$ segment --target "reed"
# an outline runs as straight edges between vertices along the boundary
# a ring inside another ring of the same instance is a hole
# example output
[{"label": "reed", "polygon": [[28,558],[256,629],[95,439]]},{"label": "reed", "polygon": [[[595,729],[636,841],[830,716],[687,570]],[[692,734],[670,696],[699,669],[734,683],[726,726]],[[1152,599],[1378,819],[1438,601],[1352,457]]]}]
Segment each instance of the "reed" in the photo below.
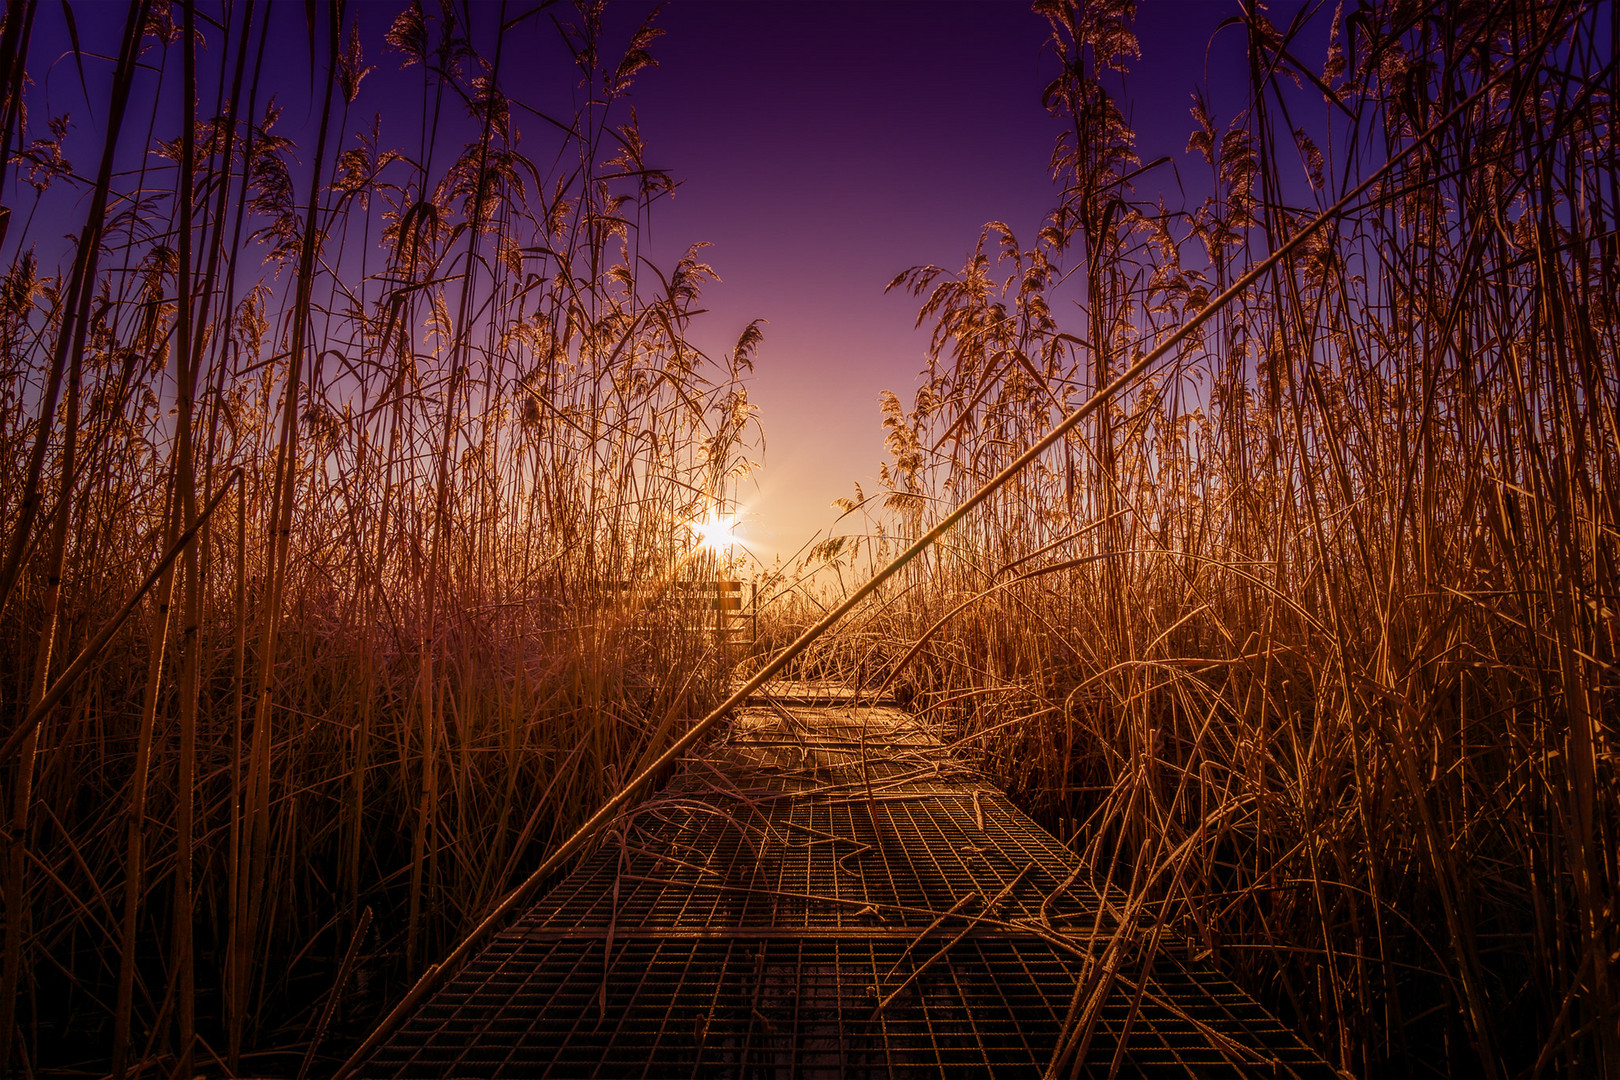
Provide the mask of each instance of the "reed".
[{"label": "reed", "polygon": [[[744,384],[760,334],[750,326],[729,356],[705,357],[686,338],[711,270],[694,250],[664,268],[646,261],[645,226],[674,181],[651,164],[628,97],[659,30],[618,20],[594,2],[550,10],[410,3],[385,26],[338,1],[299,9],[244,0],[179,5],[134,0],[110,29],[29,2],[8,5],[0,40],[6,175],[0,322],[0,711],[5,717],[5,950],[0,972],[0,1070],[21,1075],[69,1067],[116,1074],[315,1071],[502,895],[726,685],[713,639],[668,601],[671,583],[708,573],[686,524],[732,499],[756,424]],[[29,89],[30,43],[68,31],[84,88],[112,87],[85,115],[49,121]],[[554,58],[557,82],[507,94],[515,55]],[[88,177],[68,160],[100,152]]]},{"label": "reed", "polygon": [[[1195,96],[1189,146],[1208,165],[1209,198],[1179,210],[1158,147],[1138,148],[1121,77],[1138,53],[1132,2],[1041,2],[1061,68],[1045,99],[1058,130],[1052,164],[1065,196],[1031,246],[993,223],[961,272],[915,267],[893,283],[917,296],[934,348],[914,403],[885,406],[890,455],[879,518],[899,538],[915,536],[1051,430],[1056,422],[1386,161],[1407,154],[1360,202],[1206,324],[1166,365],[1091,417],[963,521],[870,610],[883,677],[943,725],[1153,920],[1156,946],[1220,962],[1354,1075],[1601,1075],[1620,1068],[1620,1001],[1615,988],[1616,779],[1617,356],[1615,22],[1603,4],[1308,6],[1286,27],[1245,3],[1214,48],[1246,47],[1252,79],[1232,120],[1212,116],[1215,91]],[[1331,18],[1326,62],[1301,60],[1301,44]],[[1077,996],[1070,1053],[1092,1020]]]}]

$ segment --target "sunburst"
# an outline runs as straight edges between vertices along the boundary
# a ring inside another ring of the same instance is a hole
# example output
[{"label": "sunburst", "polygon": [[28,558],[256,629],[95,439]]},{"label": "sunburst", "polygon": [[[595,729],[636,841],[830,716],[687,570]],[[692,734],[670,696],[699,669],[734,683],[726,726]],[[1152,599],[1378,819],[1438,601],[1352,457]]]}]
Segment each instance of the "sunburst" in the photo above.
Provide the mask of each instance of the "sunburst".
[{"label": "sunburst", "polygon": [[700,545],[716,552],[724,552],[730,549],[737,541],[734,531],[739,523],[735,516],[719,514],[711,512],[706,518],[692,521],[689,526],[698,539]]}]

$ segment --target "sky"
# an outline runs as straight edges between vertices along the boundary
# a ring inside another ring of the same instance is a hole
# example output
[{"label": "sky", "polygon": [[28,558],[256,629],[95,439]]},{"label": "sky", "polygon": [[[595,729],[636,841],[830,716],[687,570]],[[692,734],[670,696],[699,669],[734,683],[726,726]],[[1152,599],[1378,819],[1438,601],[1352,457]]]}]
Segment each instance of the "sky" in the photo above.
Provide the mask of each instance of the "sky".
[{"label": "sky", "polygon": [[[706,315],[695,321],[695,341],[713,356],[724,354],[750,319],[768,319],[749,393],[764,426],[765,450],[738,532],[766,563],[792,554],[839,515],[831,500],[876,488],[883,447],[878,393],[891,389],[909,406],[925,364],[929,328],[914,329],[918,300],[884,288],[901,270],[924,263],[956,270],[968,259],[986,222],[1004,220],[1027,245],[1058,197],[1048,165],[1058,123],[1041,107],[1041,93],[1056,71],[1047,23],[1022,0],[892,0],[888,2],[675,0],[659,16],[666,35],[652,47],[660,66],[639,76],[632,95],[651,159],[682,183],[652,214],[652,241],[667,261],[695,240],[712,244],[703,254],[722,279],[705,290]],[[1125,83],[1143,161],[1169,153],[1177,169],[1164,171],[1173,201],[1178,177],[1196,185],[1207,166],[1186,149],[1192,89],[1206,79],[1241,88],[1246,81],[1241,33],[1227,30],[1208,64],[1205,47],[1219,23],[1237,10],[1235,0],[1145,0],[1136,23],[1143,54]]]},{"label": "sky", "polygon": [[[672,0],[658,9],[657,67],[638,73],[631,95],[651,166],[667,170],[681,185],[650,216],[651,257],[666,267],[696,241],[721,279],[705,289],[706,314],[693,321],[693,341],[712,357],[723,357],[752,319],[766,320],[749,393],[763,425],[762,467],[744,486],[745,515],[737,533],[762,563],[788,562],[838,516],[832,500],[875,490],[883,449],[879,393],[892,390],[909,406],[926,362],[929,327],[915,328],[918,299],[884,286],[912,265],[963,266],[987,221],[1004,221],[1027,246],[1059,195],[1048,166],[1059,124],[1041,105],[1041,93],[1057,71],[1048,24],[1023,0]],[[1124,82],[1124,104],[1144,162],[1168,153],[1172,165],[1153,174],[1171,206],[1196,204],[1208,186],[1208,165],[1186,151],[1192,90],[1205,85],[1222,123],[1241,107],[1248,80],[1241,29],[1216,29],[1239,11],[1238,0],[1142,0],[1135,25],[1142,51]],[[91,102],[104,101],[124,5],[104,1],[73,4],[90,60],[82,77],[59,20],[44,21],[30,67],[49,115],[72,111],[83,160],[92,161],[100,127],[95,106],[81,106],[80,77],[88,78]],[[386,107],[383,145],[412,146],[419,116],[420,68],[401,73],[398,56],[376,46],[404,0],[368,0],[355,7],[375,72],[359,109]],[[556,45],[503,67],[510,95],[545,101],[567,93],[572,74]],[[296,77],[276,82],[283,126],[306,150],[313,142],[315,84]],[[308,72],[302,4],[273,7],[276,53],[286,53],[293,71]],[[655,7],[648,0],[616,0],[607,10],[622,39]],[[77,229],[84,195],[53,191],[52,198],[70,201],[61,219]],[[1285,25],[1298,0],[1274,0],[1270,17]],[[172,102],[177,79],[167,76],[161,92]]]}]

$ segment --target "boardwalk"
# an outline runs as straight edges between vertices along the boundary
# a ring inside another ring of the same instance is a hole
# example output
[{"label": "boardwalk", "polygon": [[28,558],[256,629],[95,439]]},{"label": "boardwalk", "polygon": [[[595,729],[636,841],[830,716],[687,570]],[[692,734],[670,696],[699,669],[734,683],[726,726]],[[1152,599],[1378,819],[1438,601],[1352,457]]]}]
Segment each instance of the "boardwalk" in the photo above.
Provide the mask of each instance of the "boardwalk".
[{"label": "boardwalk", "polygon": [[1058,1059],[1057,1075],[1326,1077],[1334,1075],[1300,1040],[1230,983],[1141,926],[1120,934],[1118,903],[1103,903],[1071,853],[955,760],[911,718],[894,709],[800,700],[747,706],[656,796],[630,815],[584,860],[402,1024],[359,1070],[366,1077],[675,1076],[798,1077],[972,1075],[1039,1077]]}]

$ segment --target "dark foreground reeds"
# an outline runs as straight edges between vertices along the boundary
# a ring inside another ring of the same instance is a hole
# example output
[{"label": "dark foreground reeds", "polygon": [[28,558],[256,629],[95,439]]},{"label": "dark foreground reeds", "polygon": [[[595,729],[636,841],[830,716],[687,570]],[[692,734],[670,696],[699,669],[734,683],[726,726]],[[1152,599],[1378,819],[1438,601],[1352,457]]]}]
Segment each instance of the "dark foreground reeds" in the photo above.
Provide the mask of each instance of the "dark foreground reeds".
[{"label": "dark foreground reeds", "polygon": [[[712,639],[660,597],[701,570],[687,522],[724,507],[753,417],[741,382],[759,333],[749,327],[733,355],[711,361],[685,338],[709,270],[695,252],[660,268],[645,259],[644,226],[674,181],[650,165],[626,97],[658,31],[605,18],[601,5],[405,5],[386,14],[345,4],[135,3],[85,7],[8,3],[0,43],[5,172],[0,303],[0,703],[4,796],[0,1070],[166,1075],[329,1072],[318,1051],[335,1052],[616,786],[648,749],[712,699],[723,673]],[[35,78],[82,96],[79,113],[51,115]]]},{"label": "dark foreground reeds", "polygon": [[[1307,4],[1290,24],[1272,24],[1261,4],[1239,4],[1213,47],[1248,50],[1246,93],[1194,97],[1189,146],[1208,164],[1210,196],[1185,209],[1159,147],[1137,145],[1119,75],[1138,53],[1131,2],[1042,3],[1064,65],[1045,97],[1059,130],[1052,164],[1065,196],[1031,246],[993,224],[961,273],[917,267],[894,282],[924,300],[918,322],[933,328],[933,357],[913,406],[885,405],[891,460],[884,499],[890,544],[938,519],[1343,194],[1372,178],[1368,191],[1123,395],[1085,421],[909,567],[860,624],[876,650],[850,650],[944,723],[1050,825],[1154,915],[1153,942],[1221,962],[1354,1075],[1613,1075],[1620,1067],[1617,882],[1620,553],[1620,163],[1614,139],[1617,25],[1610,5],[1560,2]],[[1212,116],[1215,97],[1239,104],[1232,117]]]}]

